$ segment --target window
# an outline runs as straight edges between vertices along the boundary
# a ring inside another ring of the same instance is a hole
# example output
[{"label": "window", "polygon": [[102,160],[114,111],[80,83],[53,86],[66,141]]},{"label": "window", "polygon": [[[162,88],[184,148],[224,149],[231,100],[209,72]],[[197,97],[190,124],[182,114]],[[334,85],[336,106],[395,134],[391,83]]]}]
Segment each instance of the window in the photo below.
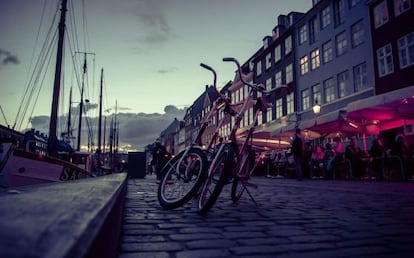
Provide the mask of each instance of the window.
[{"label": "window", "polygon": [[350,0],[349,3],[350,1],[350,6],[351,8],[357,5],[361,0]]},{"label": "window", "polygon": [[266,81],[266,91],[267,91],[271,90],[272,86],[272,78],[268,78]]},{"label": "window", "polygon": [[276,119],[282,117],[283,115],[282,100],[282,98],[278,98],[280,99],[276,99],[275,103],[276,109]]},{"label": "window", "polygon": [[300,67],[301,75],[303,75],[307,73],[308,71],[308,56],[306,55],[307,56],[303,56],[300,60]]},{"label": "window", "polygon": [[281,56],[281,48],[279,44],[277,47],[276,45],[275,52],[275,62],[276,64],[279,60],[280,62]]},{"label": "window", "polygon": [[319,49],[315,49],[315,50],[311,52],[311,69],[314,70],[320,66],[320,54]]},{"label": "window", "polygon": [[277,88],[281,86],[282,84],[282,71],[278,71],[275,75],[275,87]]},{"label": "window", "polygon": [[322,99],[320,84],[319,83],[315,85],[314,85],[311,87],[313,99],[313,103],[316,103],[317,100],[319,104],[321,103]]},{"label": "window", "polygon": [[334,79],[332,78],[330,78],[324,81],[325,104],[326,103],[328,103],[334,100],[335,100],[335,90]]},{"label": "window", "polygon": [[258,61],[256,68],[256,75],[259,76],[261,75],[262,71],[262,65],[261,61]]},{"label": "window", "polygon": [[335,27],[336,27],[344,23],[345,21],[345,0],[335,0],[334,3],[334,17]]},{"label": "window", "polygon": [[384,0],[383,1],[374,7],[374,18],[375,28],[377,28],[388,22],[389,19],[388,14],[387,2],[388,1]]},{"label": "window", "polygon": [[329,41],[322,45],[323,57],[323,62],[326,63],[327,63],[333,59],[333,56],[332,43],[333,42]]},{"label": "window", "polygon": [[289,36],[285,39],[285,55],[288,55],[292,50],[292,38],[293,37]]},{"label": "window", "polygon": [[293,113],[294,111],[294,94],[293,92],[291,93],[287,95],[286,94],[287,108],[287,114]]},{"label": "window", "polygon": [[268,53],[266,56],[266,70],[270,68],[272,63],[271,60],[271,53]]},{"label": "window", "polygon": [[292,66],[293,68],[292,64],[289,64],[286,68],[286,84],[287,84],[293,81],[293,71]]},{"label": "window", "polygon": [[321,29],[323,29],[327,27],[331,22],[331,20],[330,9],[328,5],[327,7],[322,10],[321,15]]},{"label": "window", "polygon": [[368,86],[367,75],[366,63],[363,63],[359,65],[354,67],[353,70],[354,82],[354,86],[356,91],[359,91],[367,87]]},{"label": "window", "polygon": [[266,113],[266,122],[269,122],[273,120],[272,117],[272,108],[270,107],[271,108],[267,108]]},{"label": "window", "polygon": [[336,36],[336,52],[337,56],[341,56],[342,55],[346,52],[347,44],[346,34],[345,31]]},{"label": "window", "polygon": [[395,16],[398,16],[411,8],[411,1],[409,0],[394,0],[394,8]]},{"label": "window", "polygon": [[361,19],[360,21],[359,21],[351,26],[351,41],[352,47],[355,47],[363,43],[364,41],[365,36],[363,35],[365,34],[363,24]]},{"label": "window", "polygon": [[309,24],[309,43],[311,44],[315,43],[316,37],[315,39],[316,29],[316,17],[314,17],[310,19]]},{"label": "window", "polygon": [[393,73],[394,68],[393,66],[392,49],[391,44],[388,44],[383,47],[377,49],[377,54],[378,66],[379,76],[382,77],[388,74]]},{"label": "window", "polygon": [[338,97],[341,98],[345,97],[346,95],[347,84],[348,78],[348,71],[344,71],[344,72],[338,74],[337,79],[338,93]]},{"label": "window", "polygon": [[310,108],[310,102],[309,89],[304,89],[306,90],[302,90],[301,94],[302,102],[302,110],[305,110]]},{"label": "window", "polygon": [[299,43],[300,45],[306,42],[307,40],[307,26],[306,24],[302,26],[299,31]]},{"label": "window", "polygon": [[398,40],[399,57],[400,65],[401,68],[404,68],[414,64],[414,32],[412,32],[399,39]]}]

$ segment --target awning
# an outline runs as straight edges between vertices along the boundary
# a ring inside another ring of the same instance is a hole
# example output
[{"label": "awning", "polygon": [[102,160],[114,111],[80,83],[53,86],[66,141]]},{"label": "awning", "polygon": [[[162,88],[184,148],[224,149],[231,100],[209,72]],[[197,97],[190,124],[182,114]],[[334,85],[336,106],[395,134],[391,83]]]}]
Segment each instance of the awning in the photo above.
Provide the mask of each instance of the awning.
[{"label": "awning", "polygon": [[349,103],[346,108],[347,112],[347,118],[356,121],[361,124],[368,125],[377,125],[380,130],[386,130],[410,124],[414,124],[414,86],[407,87],[364,99],[359,100]]},{"label": "awning", "polygon": [[305,129],[319,133],[323,136],[327,136],[329,135],[333,137],[336,136],[340,136],[360,133],[364,132],[364,128],[355,122],[351,121],[346,118],[346,111],[342,110],[338,110],[340,111],[335,111],[331,112],[315,117],[315,119],[311,119],[301,122],[300,124],[302,131]]}]

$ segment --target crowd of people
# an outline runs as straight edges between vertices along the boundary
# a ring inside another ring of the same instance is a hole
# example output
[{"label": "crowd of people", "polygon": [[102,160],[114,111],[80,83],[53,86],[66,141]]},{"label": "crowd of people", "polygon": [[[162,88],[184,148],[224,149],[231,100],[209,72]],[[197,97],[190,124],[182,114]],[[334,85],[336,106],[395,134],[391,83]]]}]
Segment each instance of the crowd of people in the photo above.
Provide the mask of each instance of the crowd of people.
[{"label": "crowd of people", "polygon": [[311,141],[304,141],[301,135],[301,131],[298,127],[292,140],[291,149],[284,154],[274,155],[275,159],[272,163],[279,169],[282,159],[287,161],[288,159],[282,156],[292,155],[296,178],[301,181],[303,177],[316,178],[332,178],[342,176],[335,172],[342,167],[346,178],[362,179],[366,178],[383,180],[381,179],[390,178],[393,174],[403,180],[413,180],[414,167],[413,154],[414,156],[413,144],[408,145],[403,135],[397,135],[394,142],[385,148],[383,141],[379,136],[372,141],[372,146],[364,152],[359,145],[356,137],[352,136],[344,149],[342,139],[335,139],[334,143],[318,144],[314,145]]},{"label": "crowd of people", "polygon": [[[397,135],[394,142],[389,146],[385,147],[381,137],[378,137],[373,140],[370,149],[362,150],[359,145],[356,137],[351,137],[345,148],[340,138],[335,139],[333,143],[319,143],[314,145],[311,141],[304,141],[300,128],[297,128],[293,137],[290,150],[283,153],[279,152],[267,161],[273,171],[277,171],[279,176],[281,166],[285,168],[290,165],[288,156],[292,157],[291,164],[295,171],[295,176],[299,181],[306,177],[315,179],[324,178],[328,179],[343,176],[356,179],[368,178],[381,180],[390,177],[394,169],[400,175],[400,179],[405,180],[412,180],[414,171],[414,162],[413,158],[414,152],[413,144],[408,145],[403,135]],[[158,138],[154,145],[149,171],[150,173],[154,172],[159,180],[161,175],[160,171],[166,163],[170,156],[166,149],[161,143]],[[216,148],[218,149],[224,140],[221,136]],[[340,176],[339,170],[345,173]]]}]

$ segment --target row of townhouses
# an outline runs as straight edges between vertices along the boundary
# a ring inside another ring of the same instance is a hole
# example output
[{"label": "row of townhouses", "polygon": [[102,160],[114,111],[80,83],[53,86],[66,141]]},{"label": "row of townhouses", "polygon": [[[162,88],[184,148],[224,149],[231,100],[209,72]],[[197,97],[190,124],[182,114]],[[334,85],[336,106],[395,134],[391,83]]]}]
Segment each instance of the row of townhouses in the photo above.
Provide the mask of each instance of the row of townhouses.
[{"label": "row of townhouses", "polygon": [[[273,139],[276,143],[283,135],[292,135],[295,127],[300,127],[305,132],[317,132],[321,135],[331,137],[343,137],[347,132],[360,136],[381,134],[386,144],[391,142],[397,134],[405,134],[410,142],[414,144],[413,128],[414,114],[414,0],[314,0],[312,8],[306,13],[293,12],[278,17],[277,24],[272,31],[272,35],[263,37],[263,44],[248,60],[244,60],[242,67],[246,80],[265,85],[267,102],[272,104],[267,111],[260,115],[256,127],[257,137],[264,138],[270,147]],[[206,86],[205,90],[188,109],[182,121],[175,120],[161,135],[161,139],[171,153],[177,153],[192,142],[200,127],[200,123],[209,111],[218,96],[212,86]],[[242,84],[236,74],[234,79],[221,87],[221,93],[231,98],[232,103],[242,103],[247,96],[248,87]],[[218,121],[223,118],[223,114],[219,113],[210,123],[203,136],[203,142],[207,142],[211,137]],[[241,123],[241,132],[253,119],[253,106],[245,114]],[[233,121],[228,121],[221,129],[220,134],[225,137],[230,133]],[[314,107],[319,107],[319,112],[315,113]]]}]

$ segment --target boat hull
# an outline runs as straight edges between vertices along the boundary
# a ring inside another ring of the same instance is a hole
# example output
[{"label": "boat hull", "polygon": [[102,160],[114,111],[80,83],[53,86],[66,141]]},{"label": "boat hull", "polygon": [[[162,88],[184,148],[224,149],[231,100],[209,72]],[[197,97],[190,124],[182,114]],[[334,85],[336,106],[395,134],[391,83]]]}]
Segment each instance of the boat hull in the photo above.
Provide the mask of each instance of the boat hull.
[{"label": "boat hull", "polygon": [[40,155],[20,150],[12,150],[12,151],[3,167],[1,173],[3,178],[0,181],[3,187],[14,187],[28,185],[74,180],[82,179],[94,176],[87,171],[69,162],[48,156]]}]

